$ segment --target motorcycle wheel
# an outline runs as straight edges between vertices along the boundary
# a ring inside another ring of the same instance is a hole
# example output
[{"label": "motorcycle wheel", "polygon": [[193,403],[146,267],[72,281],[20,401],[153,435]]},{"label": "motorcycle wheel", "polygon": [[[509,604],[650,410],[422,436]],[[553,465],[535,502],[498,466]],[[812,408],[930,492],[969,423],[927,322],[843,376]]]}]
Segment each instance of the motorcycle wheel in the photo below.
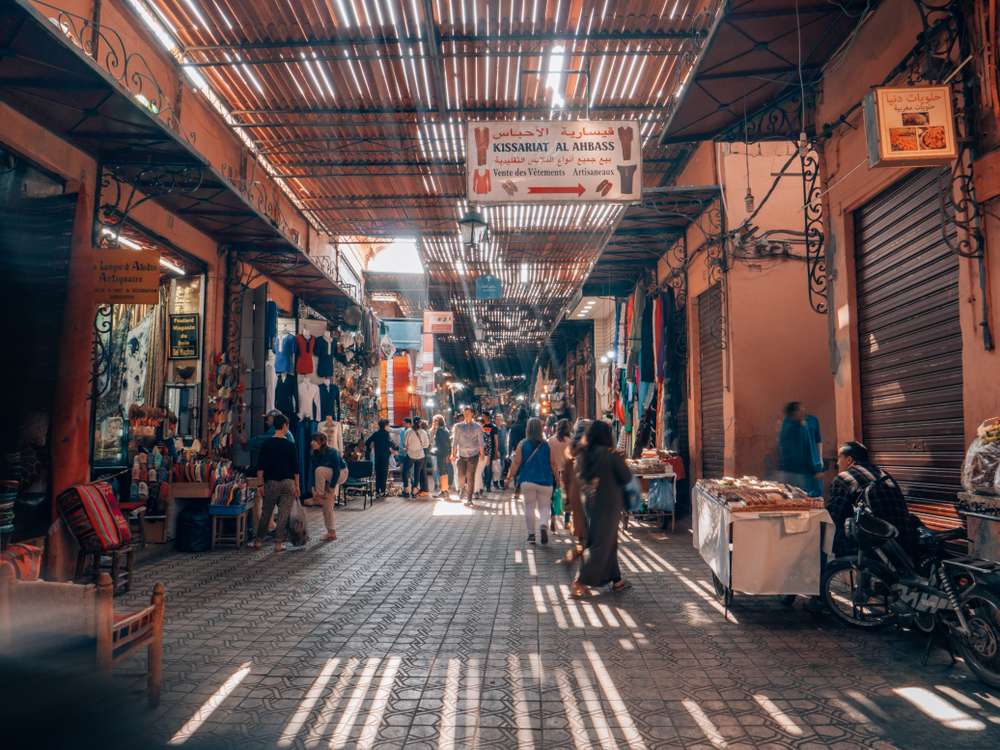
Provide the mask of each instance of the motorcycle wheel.
[{"label": "motorcycle wheel", "polygon": [[982,682],[995,688],[1000,688],[1000,597],[989,591],[977,588],[971,591],[961,602],[962,610],[967,620],[972,637],[968,638],[956,634],[955,640],[963,658],[971,670]]},{"label": "motorcycle wheel", "polygon": [[731,606],[733,599],[733,595],[731,590],[723,584],[713,571],[712,576],[713,584],[716,596],[721,603],[727,608]]},{"label": "motorcycle wheel", "polygon": [[826,566],[821,588],[823,598],[831,613],[843,623],[859,629],[874,630],[886,627],[892,620],[891,606],[894,596],[891,588],[892,574],[882,566],[874,563],[867,563],[864,569],[859,571],[856,560],[843,558],[833,561]]}]

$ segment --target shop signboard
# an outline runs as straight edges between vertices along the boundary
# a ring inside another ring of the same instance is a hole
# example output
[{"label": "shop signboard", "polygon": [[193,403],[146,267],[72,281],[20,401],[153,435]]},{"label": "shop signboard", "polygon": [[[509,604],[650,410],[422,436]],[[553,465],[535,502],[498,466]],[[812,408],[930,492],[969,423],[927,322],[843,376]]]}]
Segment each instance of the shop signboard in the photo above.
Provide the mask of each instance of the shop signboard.
[{"label": "shop signboard", "polygon": [[198,359],[200,355],[199,344],[200,314],[171,314],[169,318],[169,352],[168,359]]},{"label": "shop signboard", "polygon": [[487,387],[474,387],[474,396],[485,396],[487,393]]},{"label": "shop signboard", "polygon": [[454,312],[424,311],[423,332],[433,334],[453,334],[454,330]]},{"label": "shop signboard", "polygon": [[159,303],[160,260],[160,252],[152,249],[106,248],[93,248],[93,257],[95,304],[146,304],[151,305]]},{"label": "shop signboard", "polygon": [[951,86],[908,86],[895,88],[883,87],[874,89],[863,101],[869,168],[945,166],[957,158],[957,145],[951,97]]},{"label": "shop signboard", "polygon": [[476,298],[480,300],[493,300],[502,299],[503,294],[502,287],[502,279],[491,274],[487,274],[480,277],[476,280]]},{"label": "shop signboard", "polygon": [[636,121],[592,121],[476,122],[467,123],[467,193],[469,202],[475,204],[591,203],[634,202],[641,200],[642,182],[641,129]]}]

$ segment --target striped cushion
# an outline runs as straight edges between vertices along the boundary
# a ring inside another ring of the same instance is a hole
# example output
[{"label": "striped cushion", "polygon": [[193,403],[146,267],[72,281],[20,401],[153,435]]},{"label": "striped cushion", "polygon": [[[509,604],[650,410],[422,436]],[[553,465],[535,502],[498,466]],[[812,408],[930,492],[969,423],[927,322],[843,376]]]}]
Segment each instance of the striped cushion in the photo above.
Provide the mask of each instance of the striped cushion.
[{"label": "striped cushion", "polygon": [[13,568],[17,579],[25,581],[32,581],[39,578],[42,550],[36,547],[20,543],[9,545],[0,555],[0,564],[10,564]]},{"label": "striped cushion", "polygon": [[83,549],[93,551],[116,549],[130,542],[131,538],[127,522],[119,508],[111,485],[105,481],[90,484],[73,486],[59,495],[57,503],[65,521]]}]

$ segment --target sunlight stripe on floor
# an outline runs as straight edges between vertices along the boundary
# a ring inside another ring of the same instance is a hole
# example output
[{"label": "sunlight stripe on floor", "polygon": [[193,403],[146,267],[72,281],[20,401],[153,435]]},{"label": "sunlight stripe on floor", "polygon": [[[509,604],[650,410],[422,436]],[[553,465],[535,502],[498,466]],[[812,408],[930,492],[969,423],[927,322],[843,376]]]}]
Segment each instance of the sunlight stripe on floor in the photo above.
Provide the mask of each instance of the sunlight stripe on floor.
[{"label": "sunlight stripe on floor", "polygon": [[754,694],[755,701],[788,733],[800,736],[804,734],[803,729],[796,724],[793,720],[784,713],[766,696],[762,694]]},{"label": "sunlight stripe on floor", "polygon": [[935,688],[939,691],[950,697],[968,708],[977,709],[981,710],[981,705],[972,699],[960,692],[948,686],[940,685],[936,685]]},{"label": "sunlight stripe on floor", "polygon": [[569,626],[561,607],[559,598],[556,592],[554,585],[546,585],[546,591],[553,608],[553,613],[559,629],[568,629]]},{"label": "sunlight stripe on floor", "polygon": [[[478,737],[476,730],[479,724],[479,710],[481,694],[482,674],[480,667],[480,662],[478,658],[470,658],[468,663],[465,696],[467,705],[474,706],[473,710],[467,712],[465,726],[466,746],[471,750],[478,744]],[[467,739],[475,736],[475,743],[471,745]]]},{"label": "sunlight stripe on floor", "polygon": [[528,718],[527,702],[524,691],[519,657],[511,652],[508,656],[508,663],[511,680],[511,685],[517,730],[519,750],[528,750],[534,748],[533,736]]},{"label": "sunlight stripe on floor", "polygon": [[565,602],[565,605],[569,613],[574,626],[578,628],[584,628],[585,624],[576,605],[576,601],[570,598],[570,590],[569,586],[562,584],[559,589]]},{"label": "sunlight stripe on floor", "polygon": [[451,750],[455,749],[456,720],[461,664],[459,658],[451,658],[448,663],[441,716],[439,743],[438,744],[439,750]]},{"label": "sunlight stripe on floor", "polygon": [[596,612],[591,604],[585,601],[581,601],[580,604],[592,627],[600,628],[604,627],[603,623],[597,615]]},{"label": "sunlight stripe on floor", "polygon": [[537,577],[537,570],[534,553],[534,549],[527,549],[525,552],[529,571],[529,575],[533,577]]},{"label": "sunlight stripe on floor", "polygon": [[346,745],[351,731],[356,721],[361,704],[375,675],[380,661],[378,657],[369,658],[331,739],[329,745],[334,750],[338,750]]},{"label": "sunlight stripe on floor", "polygon": [[583,666],[582,662],[574,659],[573,664],[575,678],[579,687],[579,695],[583,700],[595,731],[598,741],[605,750],[617,750],[618,746],[613,737],[610,726],[604,714],[600,699]]},{"label": "sunlight stripe on floor", "polygon": [[620,623],[615,616],[611,608],[607,605],[602,603],[597,605],[599,609],[604,616],[608,623],[613,628],[620,627]]},{"label": "sunlight stripe on floor", "polygon": [[893,692],[907,700],[922,712],[949,728],[957,730],[974,731],[981,731],[987,727],[984,723],[972,717],[925,688],[915,687],[894,688]]},{"label": "sunlight stripe on floor", "polygon": [[638,627],[637,623],[635,622],[627,612],[620,607],[615,607],[615,609],[621,617],[626,626],[631,629],[637,629]]},{"label": "sunlight stripe on floor", "polygon": [[317,678],[304,697],[302,702],[279,739],[277,743],[279,747],[287,747],[291,745],[308,718],[312,710],[321,697],[324,690],[341,660],[340,658],[331,658],[326,663]]},{"label": "sunlight stripe on floor", "polygon": [[555,674],[562,701],[567,718],[570,733],[578,750],[592,750],[592,745],[576,702],[576,698],[568,676],[562,668],[556,670]]},{"label": "sunlight stripe on floor", "polygon": [[402,657],[391,657],[379,682],[371,708],[367,717],[360,737],[356,746],[358,750],[371,750],[374,745],[378,730],[387,707],[393,685],[402,660]]},{"label": "sunlight stripe on floor", "polygon": [[347,661],[338,680],[317,717],[315,722],[311,729],[305,744],[307,748],[315,747],[325,734],[329,722],[333,718],[343,696],[357,668],[360,664],[360,659],[352,658]]},{"label": "sunlight stripe on floor", "polygon": [[627,572],[632,573],[636,573],[640,572],[639,570],[635,565],[629,558],[623,556],[619,558],[619,565]]},{"label": "sunlight stripe on floor", "polygon": [[641,561],[641,559],[636,555],[626,548],[620,546],[619,549],[624,555],[628,557],[630,561],[642,571],[647,573],[652,572],[651,568]]},{"label": "sunlight stripe on floor", "polygon": [[198,709],[192,717],[169,741],[169,745],[179,745],[187,741],[214,712],[246,676],[250,672],[252,663],[247,662],[235,673]]},{"label": "sunlight stripe on floor", "polygon": [[696,702],[689,700],[684,700],[683,704],[704,734],[709,741],[716,747],[721,749],[729,747],[715,725],[707,716]]},{"label": "sunlight stripe on floor", "polygon": [[598,681],[613,711],[613,715],[623,731],[630,748],[634,750],[647,750],[644,742],[610,674],[604,664],[597,650],[591,642],[585,641],[583,645]]},{"label": "sunlight stripe on floor", "polygon": [[544,668],[541,659],[541,655],[535,651],[528,656],[531,667],[532,675],[533,679],[541,685],[544,681]]},{"label": "sunlight stripe on floor", "polygon": [[547,609],[545,604],[541,586],[537,585],[532,585],[532,588],[536,606],[536,611],[542,614],[546,613]]}]

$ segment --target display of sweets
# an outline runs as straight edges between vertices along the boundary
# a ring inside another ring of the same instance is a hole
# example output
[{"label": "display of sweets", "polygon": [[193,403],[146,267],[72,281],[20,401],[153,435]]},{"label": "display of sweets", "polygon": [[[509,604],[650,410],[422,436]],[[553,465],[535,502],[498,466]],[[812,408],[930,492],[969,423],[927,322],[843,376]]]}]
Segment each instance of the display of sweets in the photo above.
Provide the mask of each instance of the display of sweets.
[{"label": "display of sweets", "polygon": [[776,511],[799,511],[826,507],[822,498],[811,498],[801,489],[782,483],[763,481],[753,477],[745,477],[738,479],[726,477],[718,480],[700,480],[699,485],[707,494],[718,502],[726,504],[732,513],[743,512]]}]

